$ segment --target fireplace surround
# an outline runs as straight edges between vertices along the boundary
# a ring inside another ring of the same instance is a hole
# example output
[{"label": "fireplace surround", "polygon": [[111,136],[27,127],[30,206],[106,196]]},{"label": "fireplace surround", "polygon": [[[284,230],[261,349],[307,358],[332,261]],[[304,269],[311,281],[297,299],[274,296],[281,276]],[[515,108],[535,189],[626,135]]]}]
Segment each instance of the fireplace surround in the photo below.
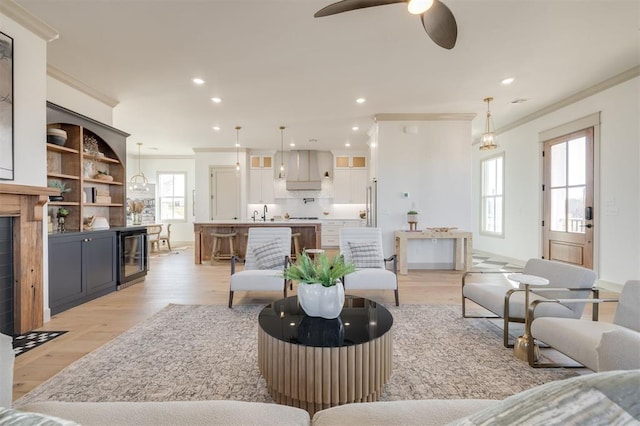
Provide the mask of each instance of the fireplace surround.
[{"label": "fireplace surround", "polygon": [[52,188],[9,184],[0,184],[0,216],[13,218],[12,224],[14,295],[14,331],[17,335],[43,326],[43,206],[47,201],[49,195],[55,195],[59,192]]}]

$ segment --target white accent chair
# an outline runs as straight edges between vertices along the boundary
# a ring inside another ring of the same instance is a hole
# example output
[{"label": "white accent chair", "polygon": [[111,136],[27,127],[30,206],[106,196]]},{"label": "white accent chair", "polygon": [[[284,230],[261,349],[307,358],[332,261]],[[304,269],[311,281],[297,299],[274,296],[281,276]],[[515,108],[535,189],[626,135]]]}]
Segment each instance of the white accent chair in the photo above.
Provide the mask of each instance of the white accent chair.
[{"label": "white accent chair", "polygon": [[[380,228],[362,227],[347,227],[340,230],[339,242],[340,252],[346,262],[356,263],[356,271],[345,276],[343,280],[345,291],[352,290],[394,290],[396,306],[399,306],[399,298],[397,274],[397,259],[395,254],[387,258],[383,257],[382,233]],[[354,262],[354,257],[349,243],[356,244],[371,244],[375,245],[379,257],[376,262],[378,266],[372,267],[358,267],[357,262]],[[392,271],[386,268],[386,262],[392,262]]]},{"label": "white accent chair", "polygon": [[[290,262],[291,228],[285,227],[258,227],[249,229],[244,262],[244,269],[236,272],[236,262],[243,260],[236,256],[231,257],[231,275],[228,307],[232,307],[234,291],[283,291],[284,297],[287,297],[287,280],[284,279],[283,272]],[[274,248],[269,255],[278,258],[278,266],[273,266],[266,268],[260,265],[260,256],[256,256],[256,251],[272,242],[278,242],[278,247]]]},{"label": "white accent chair", "polygon": [[[475,318],[479,316],[468,316],[466,310],[466,300],[468,299],[488,310],[497,316],[504,319],[503,339],[505,348],[513,346],[509,341],[509,322],[523,323],[526,314],[524,285],[517,286],[502,278],[493,282],[468,282],[468,277],[478,274],[497,273],[495,272],[473,271],[464,274],[462,280],[462,315],[466,318]],[[542,277],[549,280],[549,286],[530,288],[530,301],[562,298],[567,299],[587,299],[592,291],[596,298],[598,293],[593,287],[597,276],[592,270],[569,264],[553,261],[533,258],[527,261],[522,273]],[[536,317],[559,317],[579,319],[582,315],[586,302],[581,302],[568,305],[558,304],[542,306],[536,313]],[[597,320],[597,311],[594,311],[593,321]],[[499,273],[505,276],[505,271]]]},{"label": "white accent chair", "polygon": [[[625,370],[640,369],[640,280],[626,282],[618,299],[586,299],[587,303],[619,302],[612,323],[565,318],[538,317],[530,321],[530,332],[536,340],[541,341],[594,371]],[[541,300],[533,302],[529,309],[529,318],[534,318],[535,311],[549,305],[560,304],[582,303],[579,299],[559,299],[557,300]],[[529,362],[532,367],[566,367],[574,365],[566,365],[536,362],[533,353],[534,347],[530,344]]]}]

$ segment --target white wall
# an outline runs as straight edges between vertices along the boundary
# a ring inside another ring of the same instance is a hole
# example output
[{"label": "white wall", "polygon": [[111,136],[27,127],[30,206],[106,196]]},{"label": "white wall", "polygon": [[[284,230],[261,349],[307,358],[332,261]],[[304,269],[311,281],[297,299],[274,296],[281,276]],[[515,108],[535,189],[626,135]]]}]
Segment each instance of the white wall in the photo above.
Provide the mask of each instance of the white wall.
[{"label": "white wall", "polygon": [[[454,227],[468,231],[472,226],[471,201],[471,121],[426,121],[416,122],[378,121],[377,153],[371,157],[379,159],[373,166],[378,178],[378,226],[382,228],[385,256],[394,252],[394,230],[408,229],[406,214],[411,209],[419,211],[418,229],[429,227]],[[408,249],[409,266],[424,268],[452,268],[454,261],[453,240],[442,239],[435,242],[428,240],[416,240],[411,242]],[[409,198],[403,198],[402,192],[409,192]],[[405,128],[411,128],[411,132],[405,132]],[[415,129],[415,134],[410,133]]]},{"label": "white wall", "polygon": [[[100,122],[118,128],[113,123],[113,108],[78,90],[48,75],[47,80],[47,100]],[[121,130],[126,132],[126,128]]]},{"label": "white wall", "polygon": [[[479,184],[473,186],[474,232],[474,248],[521,260],[542,256],[541,231],[542,210],[541,187],[542,180],[541,151],[538,133],[597,112],[601,110],[601,130],[599,152],[595,154],[600,157],[599,182],[600,193],[594,208],[595,243],[599,256],[594,265],[600,280],[620,284],[627,280],[640,278],[640,77],[630,80],[499,135],[499,150],[505,151],[505,238],[496,238],[479,235]],[[473,149],[473,181],[480,182],[479,163],[483,157],[476,144]]]},{"label": "white wall", "polygon": [[[210,167],[217,166],[235,166],[236,162],[236,154],[235,152],[201,148],[194,149],[195,155],[195,192],[196,196],[195,205],[195,222],[209,222],[211,217],[210,212],[210,178],[209,173]],[[248,164],[246,151],[241,148],[239,161],[241,169],[240,174],[240,205],[244,207],[247,203],[247,180],[248,178],[247,169]],[[241,215],[241,219],[246,219],[246,213],[244,209],[240,209]]]},{"label": "white wall", "polygon": [[[196,185],[195,162],[195,158],[173,158],[148,156],[142,155],[140,162],[140,169],[148,179],[150,183],[156,184],[156,192],[158,189],[158,173],[165,172],[186,173],[186,221],[171,221],[166,223],[171,223],[171,239],[172,243],[179,242],[193,242],[194,238],[193,229],[194,216],[192,195]],[[127,163],[127,181],[133,175],[138,172],[138,160],[137,155],[133,156],[128,156]],[[157,216],[157,224],[162,222],[158,217],[159,212],[156,212]]]}]

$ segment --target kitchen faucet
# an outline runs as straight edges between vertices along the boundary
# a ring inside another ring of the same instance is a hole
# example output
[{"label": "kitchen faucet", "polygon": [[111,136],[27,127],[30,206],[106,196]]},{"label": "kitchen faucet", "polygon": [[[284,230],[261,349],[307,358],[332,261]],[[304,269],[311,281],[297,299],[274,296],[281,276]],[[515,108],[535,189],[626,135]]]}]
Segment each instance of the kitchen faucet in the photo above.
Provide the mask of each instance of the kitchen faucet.
[{"label": "kitchen faucet", "polygon": [[263,221],[267,222],[266,221],[266,214],[268,210],[267,207],[266,203],[263,207],[263,213],[262,217]]},{"label": "kitchen faucet", "polygon": [[255,223],[257,216],[258,218],[259,212],[257,210],[254,210],[251,217],[252,217],[252,218]]}]

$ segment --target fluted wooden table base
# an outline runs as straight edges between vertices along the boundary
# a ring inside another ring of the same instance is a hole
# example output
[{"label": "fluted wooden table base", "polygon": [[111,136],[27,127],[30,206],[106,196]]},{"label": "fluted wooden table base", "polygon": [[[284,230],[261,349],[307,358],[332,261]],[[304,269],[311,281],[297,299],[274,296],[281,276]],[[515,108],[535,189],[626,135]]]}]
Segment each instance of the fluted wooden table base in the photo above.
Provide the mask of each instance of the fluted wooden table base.
[{"label": "fluted wooden table base", "polygon": [[271,336],[259,327],[258,346],[258,360],[260,372],[265,379],[268,389],[275,402],[304,409],[312,416],[317,411],[334,406],[356,402],[369,402],[378,400],[384,385],[390,376],[392,363],[392,339],[390,331],[378,338],[362,344],[332,348],[312,347],[284,342]]}]

